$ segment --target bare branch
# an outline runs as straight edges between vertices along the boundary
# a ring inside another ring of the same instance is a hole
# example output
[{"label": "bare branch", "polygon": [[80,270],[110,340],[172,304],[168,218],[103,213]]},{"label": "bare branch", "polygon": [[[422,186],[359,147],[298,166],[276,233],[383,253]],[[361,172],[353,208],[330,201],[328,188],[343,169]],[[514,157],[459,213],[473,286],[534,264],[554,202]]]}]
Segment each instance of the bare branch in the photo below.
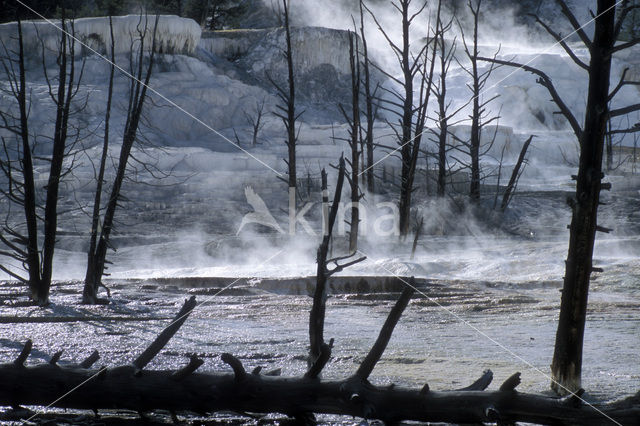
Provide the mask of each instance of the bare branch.
[{"label": "bare branch", "polygon": [[134,360],[133,365],[136,369],[141,370],[151,361],[168,342],[171,338],[179,329],[196,306],[196,300],[194,295],[190,299],[186,300],[182,307],[170,324],[163,330],[153,342],[149,345],[147,349]]},{"label": "bare branch", "polygon": [[609,115],[611,117],[615,117],[628,114],[632,112],[639,111],[640,109],[640,103],[636,104],[629,105],[625,107],[610,110]]},{"label": "bare branch", "polygon": [[613,53],[621,51],[632,47],[640,43],[640,38],[635,38],[627,42],[618,44],[613,47],[612,52]]},{"label": "bare branch", "polygon": [[500,60],[500,59],[484,57],[478,57],[478,60],[524,69],[523,70],[534,74],[540,77],[537,82],[547,89],[553,100],[560,109],[560,112],[565,116],[578,140],[580,140],[582,135],[582,129],[578,121],[558,93],[550,78],[542,71],[530,66],[512,61]]},{"label": "bare branch", "polygon": [[545,23],[535,14],[529,14],[529,16],[535,18],[536,22],[542,26],[556,41],[565,51],[570,57],[577,65],[585,70],[589,71],[589,66],[577,57],[571,48],[567,44],[561,34],[556,32],[552,29]]},{"label": "bare branch", "polygon": [[591,41],[582,27],[575,16],[567,5],[564,0],[556,0],[556,2],[560,7],[562,12],[568,20],[576,33],[580,38],[587,48],[591,49],[592,45]]},{"label": "bare branch", "polygon": [[409,282],[404,289],[398,300],[390,312],[381,330],[377,339],[364,360],[359,367],[355,374],[360,380],[365,380],[369,377],[375,366],[382,356],[392,335],[393,331],[403,312],[407,306],[415,290],[415,281],[412,276]]}]

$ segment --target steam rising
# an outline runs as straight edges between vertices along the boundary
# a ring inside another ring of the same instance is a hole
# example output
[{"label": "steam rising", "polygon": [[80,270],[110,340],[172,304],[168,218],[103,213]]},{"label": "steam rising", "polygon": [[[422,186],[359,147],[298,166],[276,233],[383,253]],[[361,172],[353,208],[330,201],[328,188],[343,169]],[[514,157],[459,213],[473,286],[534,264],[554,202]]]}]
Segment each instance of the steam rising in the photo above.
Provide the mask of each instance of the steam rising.
[{"label": "steam rising", "polygon": [[[569,176],[574,173],[577,154],[575,139],[546,92],[530,74],[499,67],[482,97],[500,96],[492,108],[500,118],[494,145],[483,159],[486,189],[481,213],[464,201],[464,189],[454,192],[452,200],[429,199],[426,188],[430,178],[423,163],[419,165],[416,217],[422,216],[425,224],[414,259],[410,260],[412,237],[400,242],[388,217],[397,198],[392,175],[397,179],[399,161],[392,156],[382,162],[375,173],[388,175],[381,195],[367,194],[364,203],[360,249],[369,259],[344,273],[369,275],[410,274],[432,278],[521,282],[561,280],[564,265],[569,211],[564,205],[567,192],[574,190]],[[124,219],[115,242],[119,250],[110,257],[112,278],[207,276],[260,277],[311,275],[315,273],[315,251],[321,236],[320,196],[316,189],[296,207],[312,204],[306,217],[316,235],[300,232],[295,236],[281,235],[253,225],[235,235],[243,216],[252,211],[244,196],[244,186],[251,185],[283,229],[288,229],[288,201],[285,187],[272,173],[166,105],[154,109],[147,120],[148,138],[169,148],[149,147],[144,154],[157,158],[157,167],[181,173],[182,177],[166,187],[131,185],[125,190],[132,207],[120,212]],[[264,98],[271,112],[277,101],[268,88],[255,86],[229,65],[223,66],[196,49],[195,56],[164,55],[151,85],[232,138],[234,130],[245,125],[242,113]],[[480,23],[481,54],[516,59],[547,71],[577,117],[584,115],[586,75],[557,47],[552,47],[549,37],[521,20],[518,10],[488,2]],[[345,136],[344,124],[332,115],[333,124],[321,126],[314,121],[312,104],[303,117],[299,166],[306,168],[304,175],[317,180],[321,167],[330,171],[330,194],[334,187],[335,171],[329,167],[348,147],[336,138]],[[292,2],[294,24],[353,30],[353,15],[359,28],[358,2],[334,0],[322,2],[303,0]],[[56,254],[55,279],[81,279],[84,275],[87,218],[78,212],[62,222],[66,233]],[[638,231],[617,208],[604,209],[600,220],[618,231],[597,246],[597,255],[611,263],[628,262],[637,266]],[[532,133],[536,135],[516,198],[505,218],[490,212],[500,167],[503,186],[525,139]],[[277,170],[284,170],[283,132],[279,120],[269,114],[266,118],[265,141],[251,152]],[[91,94],[85,118],[98,129],[106,84],[103,62],[91,57],[86,64],[96,72],[83,90]],[[394,74],[396,63],[386,41],[366,12],[366,33],[374,61]],[[386,1],[371,1],[367,4],[393,40],[399,40],[398,16]],[[464,72],[454,60],[450,73],[452,108],[465,104],[470,97]],[[414,49],[429,36],[429,20],[433,18],[435,2],[430,2],[422,18],[414,23]],[[341,211],[333,255],[345,253],[347,208]],[[395,137],[382,119],[375,130],[378,143],[395,147]],[[92,174],[91,163],[83,161],[76,172],[85,188]],[[42,78],[34,66],[35,101],[46,98]],[[467,10],[463,3],[455,12],[465,34],[469,34]],[[637,193],[620,193],[614,201],[623,206],[638,202]],[[638,98],[634,87],[623,89],[619,102],[624,103]],[[538,13],[560,23],[562,17],[543,6]],[[460,43],[462,35],[458,26],[454,25],[448,41]],[[614,63],[614,79],[630,61],[619,59]],[[468,124],[463,121],[453,129],[461,137],[468,133]],[[121,126],[125,114],[120,108],[113,127]],[[167,20],[168,29],[193,33]],[[150,183],[154,180],[142,170],[140,180]],[[117,83],[123,94],[127,82],[122,76]],[[375,157],[380,160],[389,150],[380,149]],[[463,110],[458,116],[464,120],[469,110]],[[429,131],[424,144],[430,150]]]}]

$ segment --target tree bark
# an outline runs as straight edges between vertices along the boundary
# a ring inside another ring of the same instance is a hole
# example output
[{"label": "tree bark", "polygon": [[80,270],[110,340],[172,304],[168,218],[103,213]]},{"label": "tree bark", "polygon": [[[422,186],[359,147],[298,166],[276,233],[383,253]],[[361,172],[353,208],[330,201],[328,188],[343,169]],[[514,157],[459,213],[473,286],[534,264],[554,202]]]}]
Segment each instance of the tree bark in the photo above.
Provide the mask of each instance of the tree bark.
[{"label": "tree bark", "polygon": [[55,107],[54,133],[51,137],[51,152],[44,161],[49,163],[48,181],[39,197],[35,181],[33,143],[30,138],[29,121],[28,88],[26,84],[25,49],[22,30],[22,23],[18,21],[17,30],[18,47],[16,51],[6,49],[1,60],[6,79],[11,81],[11,94],[15,99],[18,113],[14,115],[13,107],[0,112],[1,125],[2,129],[14,134],[17,139],[16,151],[20,166],[14,166],[7,150],[6,139],[2,138],[4,152],[7,158],[2,167],[3,172],[8,179],[9,188],[0,192],[23,210],[25,216],[26,234],[6,225],[0,233],[0,241],[11,250],[2,253],[16,260],[28,274],[28,279],[0,264],[0,269],[29,286],[32,301],[40,305],[48,304],[57,231],[59,192],[60,183],[65,174],[64,161],[70,148],[67,143],[69,120],[72,114],[71,102],[77,91],[74,87],[75,71],[73,58],[75,42],[73,21],[70,26],[63,13],[60,23],[62,29],[57,54],[58,71],[55,79],[49,77],[45,63],[46,47],[41,39],[43,73],[50,97]]},{"label": "tree bark", "polygon": [[[309,323],[310,353],[309,362],[310,368],[313,363],[321,354],[324,343],[324,325],[327,293],[326,288],[327,279],[331,274],[327,267],[328,261],[329,247],[341,197],[345,171],[344,159],[340,157],[338,176],[333,203],[328,213],[327,224],[327,228],[317,252],[317,262],[316,285],[314,290],[313,303],[310,313]],[[323,177],[323,187],[326,183],[326,174],[323,169],[322,173]]]},{"label": "tree bark", "polygon": [[24,47],[22,29],[22,23],[18,20],[19,52],[19,78],[18,103],[20,114],[20,133],[22,145],[22,171],[24,183],[24,197],[23,206],[27,228],[27,259],[26,263],[28,271],[30,288],[33,296],[34,291],[40,286],[40,257],[38,247],[38,229],[37,222],[35,181],[33,169],[33,159],[31,153],[31,146],[29,136],[28,113],[26,98],[26,73],[24,57]]},{"label": "tree bark", "polygon": [[97,240],[98,236],[101,217],[101,203],[105,171],[109,145],[109,131],[115,67],[115,41],[113,30],[112,16],[109,16],[110,34],[111,38],[110,49],[110,59],[111,59],[106,109],[105,116],[105,128],[103,138],[103,144],[98,173],[96,180],[96,188],[94,196],[94,203],[92,213],[92,220],[91,233],[88,253],[87,258],[87,268],[83,290],[82,302],[86,304],[95,304],[99,302],[98,293],[99,285],[101,280],[96,278],[96,264],[95,260]]},{"label": "tree bark", "polygon": [[448,131],[448,120],[449,118],[447,110],[448,105],[447,100],[447,74],[449,65],[450,55],[446,50],[445,37],[445,30],[442,21],[438,18],[437,27],[436,44],[439,50],[440,70],[440,83],[437,89],[436,94],[438,105],[438,124],[439,128],[438,141],[438,166],[437,189],[437,196],[444,197],[446,190],[446,179],[447,165],[446,158]]},{"label": "tree bark", "polygon": [[72,393],[55,403],[54,407],[82,409],[127,409],[143,412],[159,409],[180,412],[211,413],[220,411],[295,414],[300,412],[334,414],[394,422],[402,420],[461,423],[498,422],[505,425],[517,421],[541,424],[566,425],[601,425],[609,422],[608,417],[624,425],[637,424],[640,414],[639,395],[622,403],[594,407],[577,405],[573,399],[561,399],[520,393],[512,390],[484,391],[452,391],[438,392],[397,387],[376,387],[354,376],[345,380],[332,381],[304,378],[274,377],[250,374],[215,374],[195,373],[176,377],[173,371],[147,371],[137,374],[134,366],[125,366],[100,370],[59,367],[48,363],[29,367],[12,364],[0,364],[0,405],[48,405],[63,393],[86,381],[81,391]]},{"label": "tree bark", "polygon": [[481,0],[478,0],[474,9],[470,1],[468,6],[473,16],[474,21],[473,34],[473,51],[470,56],[467,48],[466,50],[472,66],[471,74],[472,80],[471,89],[473,98],[472,103],[471,129],[470,140],[471,181],[469,195],[471,201],[477,203],[480,199],[480,160],[481,128],[481,121],[480,98],[481,94],[480,79],[478,68],[478,58],[479,54],[478,49],[478,21],[481,4]]},{"label": "tree bark", "polygon": [[504,193],[501,204],[500,210],[504,213],[513,196],[513,192],[515,191],[520,174],[520,171],[524,163],[527,151],[530,144],[533,139],[534,135],[531,135],[525,142],[521,150],[517,161],[512,172],[511,176]]},{"label": "tree bark", "polygon": [[581,385],[582,352],[590,276],[592,272],[592,260],[597,222],[597,214],[601,185],[603,148],[608,116],[608,99],[612,51],[614,39],[615,0],[598,0],[598,9],[593,40],[590,47],[591,58],[589,66],[589,86],[584,127],[580,141],[581,148],[576,188],[576,196],[572,203],[573,213],[570,228],[570,238],[561,303],[561,307],[552,366],[552,388],[559,393],[575,392]]},{"label": "tree bark", "polygon": [[[74,71],[74,53],[75,39],[67,35],[67,28],[63,13],[61,24],[62,29],[58,61],[59,65],[58,83],[58,92],[55,100],[56,108],[56,117],[49,177],[47,185],[44,215],[44,238],[42,250],[42,262],[40,286],[36,293],[36,302],[43,304],[47,304],[52,276],[53,258],[56,242],[57,229],[59,188],[62,174],[62,168],[65,154],[70,106],[73,95]],[[73,22],[71,22],[71,33],[74,33]],[[67,54],[68,43],[70,50]]]},{"label": "tree bark", "polygon": [[358,49],[358,42],[357,35],[350,31],[349,34],[349,41],[350,45],[349,49],[352,93],[351,112],[350,116],[346,112],[342,106],[340,107],[346,120],[349,124],[349,138],[348,142],[351,150],[351,158],[349,162],[351,167],[349,180],[351,196],[349,243],[349,253],[354,253],[357,249],[358,235],[360,219],[360,203],[361,195],[359,181],[360,174],[359,169],[360,156],[362,152],[359,148],[361,141],[360,133],[361,129],[360,114],[360,67]]},{"label": "tree bark", "polygon": [[402,239],[408,235],[410,228],[410,221],[411,201],[413,189],[410,185],[410,181],[409,177],[411,173],[412,147],[413,136],[412,131],[414,105],[413,104],[413,78],[412,67],[410,61],[411,54],[410,49],[410,23],[409,10],[410,0],[401,0],[400,5],[402,16],[402,31],[401,68],[403,75],[403,90],[404,90],[401,137],[400,143],[401,165],[401,174],[399,208],[399,229]]},{"label": "tree bark", "polygon": [[287,63],[288,83],[289,89],[287,103],[287,124],[288,170],[288,182],[289,188],[297,189],[296,154],[297,137],[295,123],[297,118],[295,108],[295,84],[293,66],[293,57],[289,17],[289,5],[287,0],[283,0],[284,12],[284,19],[286,42],[286,50],[285,54]]},{"label": "tree bark", "polygon": [[368,47],[364,27],[363,0],[359,0],[360,12],[360,34],[362,41],[362,50],[363,58],[362,65],[364,73],[364,79],[363,84],[366,109],[365,113],[366,121],[365,139],[366,155],[366,176],[367,191],[372,194],[375,190],[374,173],[374,151],[373,134],[374,120],[373,99],[374,95],[371,90],[371,80],[369,62]]},{"label": "tree bark", "polygon": [[138,128],[154,63],[156,33],[159,16],[156,16],[153,31],[151,51],[148,66],[143,76],[144,64],[144,39],[146,34],[148,21],[145,15],[145,24],[140,36],[137,77],[131,84],[127,118],[115,177],[109,198],[107,202],[99,238],[93,254],[89,253],[89,261],[85,281],[85,287],[96,288],[100,285],[105,269],[107,251],[110,245],[110,239],[116,213],[121,197],[120,193],[125,177],[128,163],[132,149],[137,137]]}]

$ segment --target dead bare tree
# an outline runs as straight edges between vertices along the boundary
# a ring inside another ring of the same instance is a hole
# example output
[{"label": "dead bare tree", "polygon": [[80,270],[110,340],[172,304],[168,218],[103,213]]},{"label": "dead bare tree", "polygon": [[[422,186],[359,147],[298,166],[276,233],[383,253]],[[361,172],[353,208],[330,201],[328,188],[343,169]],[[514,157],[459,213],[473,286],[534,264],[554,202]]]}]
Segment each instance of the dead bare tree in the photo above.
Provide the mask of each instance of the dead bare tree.
[{"label": "dead bare tree", "polygon": [[597,216],[601,190],[610,188],[610,184],[602,182],[603,151],[607,122],[610,118],[622,116],[640,110],[640,103],[609,110],[609,104],[625,81],[624,74],[616,87],[610,92],[611,61],[615,53],[640,43],[640,37],[615,44],[627,14],[638,7],[628,1],[598,0],[593,39],[589,38],[573,13],[563,0],[555,0],[563,14],[589,52],[589,64],[583,62],[566,43],[560,34],[536,17],[538,21],[555,40],[560,44],[577,66],[588,73],[588,93],[583,126],[565,103],[548,76],[538,69],[511,61],[498,60],[494,58],[477,58],[482,60],[521,68],[538,76],[537,82],[546,88],[562,114],[568,121],[580,144],[580,154],[575,196],[567,200],[572,212],[569,243],[561,302],[561,307],[552,366],[552,388],[559,393],[575,392],[580,390],[584,333],[590,278],[596,268],[592,264],[596,231],[609,232],[610,230],[598,224]]},{"label": "dead bare tree", "polygon": [[[469,152],[470,166],[470,179],[469,196],[472,202],[478,202],[480,198],[480,185],[481,181],[480,158],[483,153],[481,149],[483,128],[492,122],[498,120],[498,116],[489,117],[487,106],[496,98],[495,96],[485,100],[481,98],[487,83],[495,67],[492,62],[487,70],[481,71],[478,66],[479,48],[478,42],[479,18],[482,0],[476,0],[475,3],[469,0],[467,6],[473,18],[473,26],[471,42],[467,42],[462,25],[459,24],[465,54],[469,61],[471,67],[461,66],[469,75],[471,82],[468,86],[471,92],[472,111],[470,116],[471,128],[469,140],[466,144]],[[489,142],[487,150],[493,144]]]},{"label": "dead bare tree", "polygon": [[[600,425],[607,419],[622,424],[636,424],[640,414],[639,394],[607,405],[582,404],[582,391],[563,399],[517,392],[516,388],[521,382],[520,373],[516,373],[505,380],[497,391],[485,391],[493,380],[493,374],[489,369],[469,386],[454,391],[432,391],[427,383],[420,389],[411,389],[393,385],[383,387],[372,384],[369,378],[382,357],[402,314],[409,304],[417,282],[411,277],[407,285],[390,311],[373,345],[354,373],[349,377],[339,380],[321,380],[319,375],[330,359],[332,339],[326,345],[322,336],[326,295],[316,287],[309,327],[312,343],[320,348],[303,377],[277,377],[261,373],[260,366],[248,373],[240,360],[229,353],[221,353],[221,359],[233,371],[225,373],[199,373],[195,371],[205,363],[194,354],[185,366],[177,370],[147,370],[147,366],[177,332],[197,305],[194,297],[187,300],[172,321],[141,354],[128,365],[90,369],[100,357],[96,351],[79,364],[69,366],[57,365],[62,352],[55,353],[47,364],[25,365],[33,346],[31,340],[27,341],[17,358],[12,362],[0,364],[0,405],[16,407],[26,405],[93,410],[96,414],[99,409],[127,409],[142,413],[158,410],[170,410],[175,420],[177,413],[189,412],[202,414],[229,411],[240,413],[280,413],[293,417],[299,424],[315,424],[315,414],[331,414],[381,420],[388,424],[402,421],[439,422],[466,424],[486,423],[513,424],[520,422],[550,425]],[[322,307],[321,316],[314,313],[318,307]],[[60,389],[70,391],[60,398]]]},{"label": "dead bare tree", "polygon": [[[378,88],[372,89],[370,62],[364,22],[363,0],[359,0],[360,20],[360,35],[362,42],[362,58],[361,65],[364,76],[362,83],[363,95],[364,93],[366,127],[364,127],[364,137],[362,143],[366,149],[366,162],[363,171],[367,186],[367,191],[372,194],[375,190],[374,173],[374,125],[375,121],[374,100]],[[363,155],[365,150],[363,149]]]},{"label": "dead bare tree", "polygon": [[[103,217],[96,218],[95,213],[101,214],[94,204],[94,211],[93,222],[101,222],[101,226],[92,227],[91,245],[89,249],[87,267],[83,292],[83,303],[100,303],[97,293],[102,283],[102,278],[105,272],[107,261],[106,257],[114,224],[115,214],[122,198],[121,189],[126,176],[127,166],[131,158],[132,149],[137,139],[138,128],[142,115],[149,83],[154,63],[156,46],[156,33],[159,17],[156,16],[152,31],[152,43],[149,53],[148,63],[145,67],[145,38],[149,30],[149,18],[145,15],[141,15],[138,30],[139,39],[134,42],[138,45],[137,61],[134,65],[133,59],[135,55],[133,47],[134,41],[132,39],[132,70],[135,77],[131,79],[129,90],[129,101],[122,143],[114,179]],[[96,200],[99,204],[101,195],[96,194]],[[103,155],[107,155],[103,150]]]},{"label": "dead bare tree", "polygon": [[[634,135],[640,132],[640,122],[634,122],[629,115],[620,117],[617,125],[613,125],[613,121],[610,117],[607,124],[607,130],[605,138],[606,156],[606,170],[610,172],[617,169],[628,160],[630,159],[630,156],[619,155],[618,160],[614,162],[615,152],[615,147],[624,146],[625,139],[630,135]],[[629,69],[624,69],[621,82],[625,85],[631,85],[640,86],[640,82],[630,81],[624,81],[624,75]],[[635,119],[640,119],[637,115]]]},{"label": "dead bare tree", "polygon": [[245,111],[243,111],[245,118],[247,122],[251,127],[252,133],[252,146],[254,147],[258,144],[258,140],[259,134],[265,124],[263,120],[264,112],[265,100],[264,97],[261,101],[257,101],[255,107],[254,114],[251,115]]},{"label": "dead bare tree", "polygon": [[[103,189],[105,172],[109,148],[110,124],[115,66],[115,40],[113,32],[113,27],[112,16],[109,16],[110,38],[111,36],[110,49],[110,59],[111,59],[107,97],[107,102],[105,110],[104,130],[102,150],[96,178],[96,187],[94,197],[94,202],[91,217],[91,230],[88,253],[87,264],[93,266],[101,218],[101,204]],[[85,285],[83,289],[83,303],[97,303],[99,300],[97,293],[101,280],[96,284],[94,281],[92,273],[88,268],[85,278]]]},{"label": "dead bare tree", "polygon": [[448,72],[456,50],[456,42],[454,39],[448,47],[445,38],[446,33],[452,28],[453,18],[445,23],[439,13],[436,20],[436,29],[434,37],[434,50],[438,52],[436,60],[439,64],[439,75],[437,81],[431,85],[431,90],[435,97],[437,102],[438,108],[436,112],[435,120],[437,129],[432,130],[436,137],[436,144],[438,149],[437,160],[438,165],[437,184],[437,196],[444,197],[446,190],[446,177],[449,170],[447,159],[447,153],[450,148],[447,141],[451,137],[449,128],[453,123],[450,121],[455,118],[460,111],[462,106],[452,111],[451,108],[452,100],[448,97],[447,86]]},{"label": "dead bare tree", "polygon": [[414,231],[414,238],[411,251],[410,260],[413,260],[417,249],[418,242],[422,232],[424,223],[424,218],[425,217],[421,216],[416,220],[416,223]]},{"label": "dead bare tree", "polygon": [[[348,260],[354,256],[355,252],[339,257],[328,259],[332,234],[340,203],[341,195],[345,174],[345,162],[341,156],[338,167],[338,175],[333,202],[326,216],[326,229],[323,234],[323,238],[317,252],[317,263],[316,286],[314,290],[313,303],[310,313],[309,327],[310,345],[309,368],[305,376],[309,378],[317,378],[319,374],[329,359],[333,340],[327,345],[324,340],[324,331],[325,309],[327,294],[327,281],[330,276],[343,270],[347,267],[363,261],[364,257]],[[326,186],[326,174],[323,168],[322,172],[323,180],[323,206],[325,203],[324,198],[327,193]],[[333,268],[328,267],[331,263],[335,264]]]},{"label": "dead bare tree", "polygon": [[[411,207],[417,161],[420,150],[421,139],[426,119],[426,106],[430,92],[431,81],[426,79],[424,72],[428,60],[427,53],[430,42],[429,39],[415,54],[411,50],[411,26],[415,19],[422,16],[427,4],[426,2],[416,8],[412,8],[413,0],[399,0],[392,2],[393,9],[400,14],[402,29],[402,39],[400,43],[393,40],[382,26],[373,12],[364,4],[365,9],[369,12],[381,33],[388,43],[396,58],[402,75],[400,78],[372,63],[377,69],[389,78],[392,82],[400,87],[400,91],[393,88],[381,87],[388,97],[376,97],[379,103],[379,107],[397,116],[399,124],[392,126],[397,138],[402,163],[400,177],[399,216],[399,227],[401,239],[406,237],[410,230]],[[421,89],[417,98],[414,93],[414,82],[417,77],[421,78]]]},{"label": "dead bare tree", "polygon": [[[64,166],[65,159],[70,159],[75,145],[80,137],[79,128],[71,124],[70,120],[75,111],[71,104],[78,93],[84,67],[76,71],[74,57],[75,53],[74,22],[66,19],[63,15],[60,21],[61,29],[56,61],[59,69],[55,78],[47,74],[46,57],[48,53],[42,41],[42,64],[50,98],[55,108],[53,137],[41,136],[51,140],[51,151],[44,157],[33,156],[37,139],[29,125],[30,98],[26,80],[25,52],[22,21],[17,21],[17,53],[4,45],[2,64],[5,76],[9,83],[9,94],[15,101],[14,107],[0,112],[3,128],[15,137],[14,143],[2,138],[5,158],[2,162],[2,169],[8,180],[8,189],[2,191],[9,201],[22,209],[25,219],[25,231],[5,225],[0,233],[0,241],[8,248],[0,253],[19,262],[29,276],[25,278],[18,272],[0,264],[0,269],[29,286],[32,300],[37,304],[47,305],[53,270],[53,261],[56,244],[59,211],[58,206],[61,182],[71,171],[74,165]],[[42,199],[36,184],[34,168],[39,159],[49,166],[48,178]],[[44,204],[39,203],[44,198]]]},{"label": "dead bare tree", "polygon": [[[282,178],[288,185],[290,199],[296,200],[295,196],[297,188],[296,161],[296,148],[298,136],[296,129],[296,122],[305,111],[296,112],[295,92],[295,79],[293,61],[293,55],[291,39],[291,31],[289,17],[289,4],[288,0],[282,0],[286,49],[282,52],[287,65],[287,89],[277,82],[269,75],[267,77],[276,90],[277,95],[284,105],[277,105],[279,112],[274,112],[275,115],[281,119],[287,132],[287,138],[285,142],[288,152],[288,159],[285,159],[288,169],[288,176],[286,180]],[[295,220],[293,225],[295,233]]]},{"label": "dead bare tree", "polygon": [[[264,98],[260,101],[256,101],[252,114],[243,109],[243,113],[246,123],[250,126],[251,142],[251,146],[253,147],[257,146],[260,133],[265,124],[263,120],[264,116],[264,110],[266,99]],[[242,145],[241,139],[234,127],[233,131],[235,140],[238,146]]]},{"label": "dead bare tree", "polygon": [[361,84],[360,63],[358,49],[358,39],[354,32],[349,31],[348,35],[349,41],[349,50],[351,81],[351,89],[352,97],[350,114],[346,111],[342,104],[339,104],[339,108],[349,127],[348,130],[349,138],[347,139],[351,152],[351,158],[346,161],[350,168],[350,172],[347,176],[350,186],[351,196],[350,219],[348,222],[350,226],[349,235],[349,252],[353,253],[357,250],[358,232],[360,220],[360,201],[364,195],[360,190],[359,179],[360,173],[359,169],[362,152],[362,146],[360,114],[360,88]]},{"label": "dead bare tree", "polygon": [[520,153],[517,161],[512,172],[510,179],[504,192],[500,208],[500,211],[504,213],[512,199],[517,186],[518,181],[521,175],[524,170],[523,166],[526,165],[525,160],[528,149],[530,144],[533,139],[534,135],[531,135],[524,143]]}]

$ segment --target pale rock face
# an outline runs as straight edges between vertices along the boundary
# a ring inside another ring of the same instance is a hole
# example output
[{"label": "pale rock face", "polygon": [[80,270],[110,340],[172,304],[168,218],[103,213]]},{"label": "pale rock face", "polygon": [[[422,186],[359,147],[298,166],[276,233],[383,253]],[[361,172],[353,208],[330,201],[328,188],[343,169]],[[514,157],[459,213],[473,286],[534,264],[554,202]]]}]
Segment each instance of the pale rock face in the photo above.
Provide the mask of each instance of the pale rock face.
[{"label": "pale rock face", "polygon": [[[161,67],[168,71],[156,73],[150,83],[157,91],[212,128],[219,130],[231,127],[247,126],[247,122],[243,111],[252,112],[257,103],[265,99],[267,104],[275,102],[271,95],[259,87],[251,86],[220,73],[195,58],[179,55],[165,57]],[[207,127],[184,112],[179,111],[174,107],[168,106],[154,109],[154,113],[149,116],[153,126],[161,130],[168,143],[181,145],[193,143],[198,140],[208,140],[207,146],[225,151],[235,150],[231,143],[211,133]],[[167,105],[167,102],[155,94],[151,94],[159,105]],[[229,138],[232,133],[224,132]]]},{"label": "pale rock face", "polygon": [[[282,57],[274,54],[280,52],[286,47],[285,38],[285,33],[283,28],[270,29],[219,31],[203,34],[200,46],[211,53],[228,59],[237,56],[243,63],[248,62],[256,65],[250,67],[278,73],[286,72],[286,64]],[[349,41],[347,31],[316,27],[293,27],[291,31],[292,48],[295,70],[303,74],[318,66],[325,64],[331,64],[340,74],[349,74]]]},{"label": "pale rock face", "polygon": [[[164,108],[155,108],[148,121],[159,139],[168,144],[205,146],[226,151],[233,148],[232,144],[186,114],[173,107],[154,92],[156,90],[190,113],[235,142],[234,127],[243,142],[250,137],[249,119],[255,116],[258,105],[264,102],[263,135],[270,139],[282,133],[282,123],[271,114],[279,103],[273,85],[269,82],[268,75],[286,88],[287,68],[282,52],[285,42],[284,29],[225,31],[202,34],[200,28],[194,21],[173,16],[160,16],[157,32],[157,54],[149,95]],[[347,31],[313,28],[292,28],[292,42],[297,89],[296,97],[301,111],[306,110],[303,120],[311,122],[332,122],[341,118],[336,105],[350,103],[349,39]],[[110,44],[109,20],[103,17],[79,19],[74,22],[74,31],[77,38],[90,47],[76,46],[77,68],[84,66],[83,86],[91,95],[83,109],[90,118],[101,116],[106,97],[105,85],[109,70],[109,64],[90,49],[104,56]],[[51,53],[45,63],[50,76],[57,73],[54,54],[58,47],[60,31],[49,22],[31,21],[22,25],[28,58],[29,79],[44,89],[44,79],[40,57],[43,44]],[[155,17],[129,16],[113,17],[116,61],[121,70],[116,73],[116,93],[124,95],[128,89],[129,53],[132,47],[131,39],[139,37],[137,26],[153,25]],[[17,23],[0,25],[0,38],[9,45],[16,41]],[[145,50],[151,47],[151,29],[145,43]],[[115,113],[113,127],[118,128],[120,119]],[[117,100],[116,109],[125,101]],[[48,91],[41,90],[45,99]]]},{"label": "pale rock face", "polygon": [[[293,27],[291,33],[294,71],[300,97],[313,102],[332,101],[348,102],[350,89],[349,40],[347,31],[316,27]],[[269,78],[284,87],[287,80],[287,65],[282,52],[286,48],[285,33],[283,27],[274,29],[254,30],[220,31],[206,34],[202,37],[200,45],[206,51],[215,55],[237,63],[240,68],[244,69],[264,85],[272,87]]]},{"label": "pale rock face", "polygon": [[[167,15],[159,17],[156,33],[157,52],[173,54],[192,54],[200,41],[201,29],[196,22],[190,19]],[[102,17],[76,19],[71,26],[71,21],[66,21],[66,30],[69,34],[73,34],[83,45],[76,44],[75,49],[77,55],[89,54],[92,50],[105,55],[110,45],[111,36],[110,34],[109,19]],[[151,45],[155,16],[128,15],[113,17],[113,30],[115,42],[115,54],[130,53],[133,40],[139,39],[139,31],[143,31],[147,27],[145,42],[146,49],[150,49]],[[44,21],[24,21],[22,27],[26,55],[40,56],[43,44],[47,50],[54,52],[58,50],[61,31],[61,25],[60,20],[50,22]],[[14,22],[0,25],[0,39],[11,44],[16,41],[17,33],[17,23]]]}]

